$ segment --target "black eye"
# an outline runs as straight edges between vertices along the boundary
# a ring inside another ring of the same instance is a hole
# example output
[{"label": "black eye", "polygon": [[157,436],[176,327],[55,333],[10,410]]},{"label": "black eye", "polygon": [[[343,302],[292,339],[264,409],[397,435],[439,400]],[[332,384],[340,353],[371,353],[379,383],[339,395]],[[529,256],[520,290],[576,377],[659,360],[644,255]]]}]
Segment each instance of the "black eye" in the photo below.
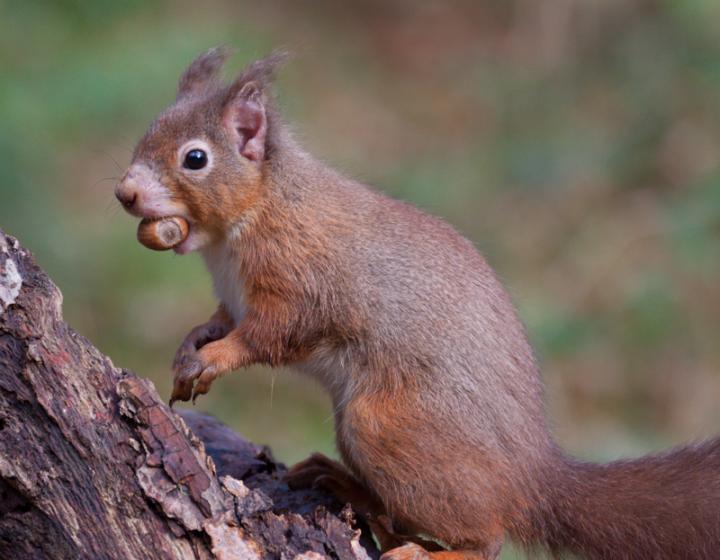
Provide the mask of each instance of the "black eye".
[{"label": "black eye", "polygon": [[188,152],[185,156],[184,163],[183,162],[184,167],[193,170],[197,170],[202,168],[207,165],[208,160],[206,152],[200,149],[193,149]]}]

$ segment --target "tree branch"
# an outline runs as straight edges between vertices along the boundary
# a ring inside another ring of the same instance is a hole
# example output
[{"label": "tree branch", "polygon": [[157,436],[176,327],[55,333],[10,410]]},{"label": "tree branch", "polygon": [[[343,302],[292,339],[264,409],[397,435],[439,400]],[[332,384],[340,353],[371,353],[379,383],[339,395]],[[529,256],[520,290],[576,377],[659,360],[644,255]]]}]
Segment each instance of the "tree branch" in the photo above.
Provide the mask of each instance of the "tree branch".
[{"label": "tree branch", "polygon": [[116,366],[62,320],[60,292],[17,241],[0,231],[0,557],[19,559],[246,559],[275,558],[363,560],[378,557],[368,531],[361,532],[349,506],[343,508],[318,490],[292,491],[281,481],[285,467],[275,462],[268,450],[248,442],[211,417],[192,412],[177,415],[161,401],[152,383]]}]

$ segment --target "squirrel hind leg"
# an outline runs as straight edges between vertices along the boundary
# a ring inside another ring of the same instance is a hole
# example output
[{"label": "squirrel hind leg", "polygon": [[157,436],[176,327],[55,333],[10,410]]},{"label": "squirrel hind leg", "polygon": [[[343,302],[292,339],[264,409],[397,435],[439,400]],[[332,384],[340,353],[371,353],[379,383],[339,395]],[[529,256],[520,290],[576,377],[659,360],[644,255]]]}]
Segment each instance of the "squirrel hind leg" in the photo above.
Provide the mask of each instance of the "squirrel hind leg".
[{"label": "squirrel hind leg", "polygon": [[499,558],[502,545],[502,539],[488,547],[472,550],[441,551],[429,552],[419,545],[414,543],[408,543],[404,545],[386,552],[381,556],[380,560],[495,560]]},{"label": "squirrel hind leg", "polygon": [[355,478],[344,465],[327,457],[320,453],[315,453],[308,458],[291,467],[285,476],[286,483],[292,488],[320,487],[329,492],[341,503],[350,503],[357,514],[366,521],[372,532],[378,540],[382,551],[398,547],[409,540],[408,536],[397,533],[383,506],[362,483]]},{"label": "squirrel hind leg", "polygon": [[330,492],[339,501],[343,503],[351,503],[358,513],[365,516],[379,516],[385,514],[384,509],[378,500],[374,498],[369,490],[359,481],[340,463],[331,459],[320,453],[315,453],[307,459],[291,467],[285,476],[285,480],[291,488],[320,487]]},{"label": "squirrel hind leg", "polygon": [[437,543],[398,531],[382,505],[372,492],[353,476],[344,465],[319,453],[315,453],[308,458],[291,467],[285,476],[285,481],[291,488],[320,487],[330,492],[342,503],[351,503],[356,512],[365,519],[380,543],[381,550],[385,551],[380,560],[494,560],[498,558],[503,544],[502,536],[493,540],[491,544],[481,548],[453,551],[442,550]]}]

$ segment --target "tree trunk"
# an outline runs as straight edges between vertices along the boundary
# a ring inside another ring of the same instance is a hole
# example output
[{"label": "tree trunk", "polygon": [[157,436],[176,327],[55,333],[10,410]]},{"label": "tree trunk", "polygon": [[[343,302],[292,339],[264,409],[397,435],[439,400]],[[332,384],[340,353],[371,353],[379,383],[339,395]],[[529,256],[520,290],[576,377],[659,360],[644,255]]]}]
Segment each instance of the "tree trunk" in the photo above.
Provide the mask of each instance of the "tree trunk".
[{"label": "tree trunk", "polygon": [[343,508],[318,490],[290,491],[282,481],[284,467],[273,460],[268,450],[246,441],[213,418],[189,411],[179,416],[161,401],[152,383],[116,366],[63,321],[61,313],[62,295],[16,240],[0,232],[0,558],[25,559],[250,559],[261,558],[304,559],[331,558],[359,560],[378,557],[368,531],[361,532],[349,506]]}]

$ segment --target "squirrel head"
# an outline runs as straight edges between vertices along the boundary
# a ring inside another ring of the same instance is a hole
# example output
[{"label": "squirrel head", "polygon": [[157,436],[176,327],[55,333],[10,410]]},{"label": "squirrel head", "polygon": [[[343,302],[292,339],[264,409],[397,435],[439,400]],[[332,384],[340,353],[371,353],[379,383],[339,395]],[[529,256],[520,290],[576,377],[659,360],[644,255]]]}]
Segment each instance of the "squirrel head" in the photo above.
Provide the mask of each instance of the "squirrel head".
[{"label": "squirrel head", "polygon": [[156,118],[135,148],[131,164],[115,190],[118,199],[130,214],[143,218],[183,217],[189,222],[190,230],[187,239],[175,249],[179,253],[186,253],[222,239],[235,224],[243,224],[249,214],[260,202],[264,194],[263,173],[270,152],[269,131],[273,121],[269,89],[276,70],[286,57],[285,53],[277,52],[248,66],[229,84],[222,83],[217,75],[230,53],[227,48],[212,49],[196,58],[181,76],[176,101]]}]

